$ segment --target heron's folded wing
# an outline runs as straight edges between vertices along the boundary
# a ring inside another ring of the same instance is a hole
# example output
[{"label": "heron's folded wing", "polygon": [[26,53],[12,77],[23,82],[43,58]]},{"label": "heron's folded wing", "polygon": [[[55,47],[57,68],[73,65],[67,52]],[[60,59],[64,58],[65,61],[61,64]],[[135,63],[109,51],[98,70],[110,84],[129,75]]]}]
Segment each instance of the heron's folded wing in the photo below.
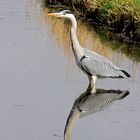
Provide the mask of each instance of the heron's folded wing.
[{"label": "heron's folded wing", "polygon": [[80,63],[81,63],[81,67],[86,71],[89,73],[92,73],[90,74],[95,75],[103,77],[120,77],[122,76],[123,78],[124,74],[121,71],[121,69],[113,64],[113,63],[106,58],[102,56],[97,54],[97,53],[92,52],[88,52],[87,55],[89,57],[85,57]]}]

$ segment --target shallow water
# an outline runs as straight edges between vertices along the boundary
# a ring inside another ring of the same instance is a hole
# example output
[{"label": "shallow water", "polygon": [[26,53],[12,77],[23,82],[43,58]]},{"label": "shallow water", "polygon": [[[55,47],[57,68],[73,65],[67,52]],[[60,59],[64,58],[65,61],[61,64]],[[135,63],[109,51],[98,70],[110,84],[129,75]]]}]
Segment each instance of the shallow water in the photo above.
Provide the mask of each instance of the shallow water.
[{"label": "shallow water", "polygon": [[[67,31],[63,30],[64,24],[56,20],[45,18],[43,10],[40,7],[40,2],[33,0],[16,0],[12,1],[10,0],[4,1],[0,0],[0,29],[1,33],[0,50],[0,109],[1,113],[0,118],[0,139],[5,140],[52,140],[63,139],[63,133],[67,118],[76,99],[86,90],[88,83],[87,77],[82,72],[78,70],[72,55],[71,50],[66,39],[68,36]],[[88,139],[121,140],[126,140],[139,139],[140,135],[140,108],[139,110],[140,100],[139,90],[140,76],[139,74],[140,66],[139,62],[133,61],[130,57],[123,54],[118,50],[113,51],[108,46],[111,44],[101,43],[98,35],[81,23],[80,22],[79,33],[79,38],[82,45],[88,44],[88,47],[109,58],[116,64],[123,68],[133,75],[131,80],[106,79],[97,81],[97,88],[108,90],[106,89],[123,90],[129,90],[129,95],[121,100],[116,100],[103,111],[95,112],[80,119],[77,119],[71,131],[71,139],[79,139],[84,140]],[[56,30],[55,23],[62,25],[60,29]],[[84,34],[88,35],[85,41]],[[92,48],[93,42],[95,47]],[[80,37],[81,33],[84,37]]]}]

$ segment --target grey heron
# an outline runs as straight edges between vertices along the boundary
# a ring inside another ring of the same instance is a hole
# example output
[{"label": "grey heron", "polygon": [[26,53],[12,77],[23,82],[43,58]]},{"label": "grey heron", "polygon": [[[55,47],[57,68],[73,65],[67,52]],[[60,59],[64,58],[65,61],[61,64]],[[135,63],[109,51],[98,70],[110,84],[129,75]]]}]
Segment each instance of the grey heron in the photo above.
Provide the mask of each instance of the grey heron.
[{"label": "grey heron", "polygon": [[56,13],[50,13],[46,15],[51,16],[62,18],[64,18],[70,20],[71,22],[70,38],[71,40],[72,48],[75,58],[77,64],[81,69],[84,73],[86,73],[89,79],[89,88],[94,87],[95,87],[96,79],[99,78],[127,78],[131,76],[124,70],[115,65],[109,60],[103,56],[100,55],[95,52],[89,50],[85,48],[82,48],[79,42],[76,34],[77,26],[77,22],[75,17],[70,10],[63,10],[63,11]]}]

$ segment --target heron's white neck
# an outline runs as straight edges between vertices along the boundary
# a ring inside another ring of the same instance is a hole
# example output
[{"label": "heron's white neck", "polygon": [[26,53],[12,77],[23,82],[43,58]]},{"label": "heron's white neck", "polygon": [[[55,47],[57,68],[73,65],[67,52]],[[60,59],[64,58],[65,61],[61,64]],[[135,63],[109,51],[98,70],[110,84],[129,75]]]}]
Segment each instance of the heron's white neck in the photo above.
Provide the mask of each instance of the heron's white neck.
[{"label": "heron's white neck", "polygon": [[71,37],[72,49],[77,62],[79,61],[84,54],[82,49],[77,38],[76,32],[77,28],[77,22],[74,16],[72,17],[71,18],[71,24],[72,24],[71,28],[70,37]]}]

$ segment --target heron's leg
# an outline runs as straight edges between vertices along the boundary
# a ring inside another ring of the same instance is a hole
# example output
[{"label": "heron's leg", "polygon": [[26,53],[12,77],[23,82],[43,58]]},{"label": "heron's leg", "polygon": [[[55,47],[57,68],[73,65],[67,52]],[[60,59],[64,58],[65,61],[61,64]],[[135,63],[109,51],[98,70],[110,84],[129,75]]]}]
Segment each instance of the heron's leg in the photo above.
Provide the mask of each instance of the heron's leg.
[{"label": "heron's leg", "polygon": [[96,93],[96,84],[97,76],[92,76],[92,82],[91,93]]},{"label": "heron's leg", "polygon": [[91,76],[87,77],[89,78],[89,84],[88,89],[90,93],[96,93],[96,84],[97,76]]}]

